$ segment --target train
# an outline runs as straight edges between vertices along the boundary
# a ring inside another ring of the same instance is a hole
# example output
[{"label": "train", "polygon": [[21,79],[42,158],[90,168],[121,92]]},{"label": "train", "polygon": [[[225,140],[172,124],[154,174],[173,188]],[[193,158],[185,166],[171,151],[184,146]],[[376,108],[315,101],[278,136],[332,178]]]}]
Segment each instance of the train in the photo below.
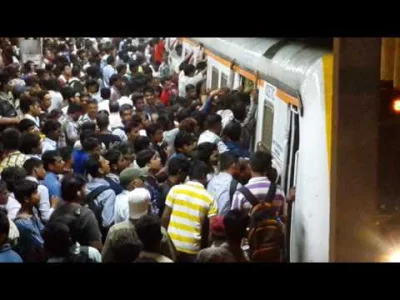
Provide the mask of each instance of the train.
[{"label": "train", "polygon": [[[207,88],[212,90],[223,87],[235,88],[245,81],[251,81],[258,89],[257,125],[253,143],[253,149],[264,149],[271,152],[274,165],[278,171],[282,187],[287,195],[291,187],[296,187],[296,199],[291,208],[290,239],[289,255],[290,262],[329,262],[330,242],[330,178],[331,158],[333,82],[333,51],[327,47],[310,45],[302,41],[274,38],[179,38],[182,45],[182,54],[184,58],[191,52],[197,53],[201,46],[207,58]],[[166,38],[166,44],[170,45],[175,38]]]}]

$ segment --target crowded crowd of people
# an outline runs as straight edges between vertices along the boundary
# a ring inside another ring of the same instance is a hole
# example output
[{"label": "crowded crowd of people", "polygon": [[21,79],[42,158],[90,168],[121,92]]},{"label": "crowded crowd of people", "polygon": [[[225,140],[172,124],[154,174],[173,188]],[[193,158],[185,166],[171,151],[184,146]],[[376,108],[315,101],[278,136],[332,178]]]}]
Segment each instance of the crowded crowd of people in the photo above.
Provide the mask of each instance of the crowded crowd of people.
[{"label": "crowded crowd of people", "polygon": [[271,154],[264,151],[253,151],[251,147],[256,120],[257,92],[240,87],[232,89],[226,87],[211,91],[206,89],[207,58],[202,50],[184,57],[179,39],[167,44],[163,38],[43,38],[43,55],[41,65],[28,60],[22,64],[18,39],[0,37],[0,128],[1,132],[0,155],[0,262],[90,262],[95,263],[170,262],[283,262],[285,249],[286,198],[279,184],[279,176],[273,167]]}]

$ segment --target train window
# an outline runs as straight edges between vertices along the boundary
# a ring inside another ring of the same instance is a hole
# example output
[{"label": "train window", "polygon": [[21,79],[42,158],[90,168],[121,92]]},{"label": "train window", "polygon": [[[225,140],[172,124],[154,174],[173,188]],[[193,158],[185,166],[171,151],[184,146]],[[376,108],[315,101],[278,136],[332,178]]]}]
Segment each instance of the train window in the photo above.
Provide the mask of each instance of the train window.
[{"label": "train window", "polygon": [[261,143],[262,150],[266,150],[271,151],[272,140],[273,124],[273,108],[268,105],[265,105],[264,109],[263,120],[263,131]]},{"label": "train window", "polygon": [[226,73],[221,72],[221,81],[220,88],[222,88],[227,87],[228,83],[228,75],[224,74]]},{"label": "train window", "polygon": [[219,72],[217,68],[213,67],[212,66],[211,83],[211,90],[212,90],[218,89],[219,85],[218,87],[219,79]]}]

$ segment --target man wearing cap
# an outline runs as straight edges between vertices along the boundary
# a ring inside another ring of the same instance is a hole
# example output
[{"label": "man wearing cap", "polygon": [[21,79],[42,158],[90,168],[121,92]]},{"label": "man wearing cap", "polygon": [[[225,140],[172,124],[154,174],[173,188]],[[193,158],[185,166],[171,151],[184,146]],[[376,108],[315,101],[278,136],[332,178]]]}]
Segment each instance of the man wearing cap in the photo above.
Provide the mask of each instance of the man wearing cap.
[{"label": "man wearing cap", "polygon": [[[150,201],[151,197],[149,191],[140,187],[130,191],[128,196],[129,214],[129,220],[113,225],[110,229],[108,233],[102,253],[102,261],[106,263],[116,262],[115,257],[115,249],[119,240],[124,239],[129,239],[133,243],[140,240],[136,232],[135,225],[140,218],[148,213],[150,205]],[[161,243],[161,254],[175,261],[176,261],[176,255],[175,248],[166,230],[161,227],[162,238]],[[121,177],[121,184],[123,181]]]},{"label": "man wearing cap", "polygon": [[136,188],[144,187],[144,183],[143,179],[142,179],[145,175],[143,170],[138,168],[127,168],[121,172],[119,177],[120,181],[120,185],[121,185],[123,189],[122,193],[117,196],[115,204],[115,223],[118,223],[126,221],[129,219],[129,204],[128,202],[130,193]]}]

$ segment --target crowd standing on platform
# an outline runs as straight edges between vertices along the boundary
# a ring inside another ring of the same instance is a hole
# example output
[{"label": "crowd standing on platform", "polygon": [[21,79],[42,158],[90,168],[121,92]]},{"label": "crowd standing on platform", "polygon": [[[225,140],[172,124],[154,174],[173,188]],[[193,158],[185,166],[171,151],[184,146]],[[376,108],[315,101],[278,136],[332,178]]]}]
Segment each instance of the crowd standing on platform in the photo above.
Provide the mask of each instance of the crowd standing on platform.
[{"label": "crowd standing on platform", "polygon": [[256,120],[257,93],[240,88],[232,90],[227,87],[212,91],[206,89],[207,62],[204,52],[183,57],[179,38],[169,45],[163,38],[43,38],[43,64],[35,65],[32,60],[21,64],[18,38],[0,38],[0,173],[0,262],[90,262],[94,263],[131,262],[282,262],[285,255],[286,200],[279,183],[279,177],[272,165],[272,155],[267,152],[252,150],[250,143]]}]

